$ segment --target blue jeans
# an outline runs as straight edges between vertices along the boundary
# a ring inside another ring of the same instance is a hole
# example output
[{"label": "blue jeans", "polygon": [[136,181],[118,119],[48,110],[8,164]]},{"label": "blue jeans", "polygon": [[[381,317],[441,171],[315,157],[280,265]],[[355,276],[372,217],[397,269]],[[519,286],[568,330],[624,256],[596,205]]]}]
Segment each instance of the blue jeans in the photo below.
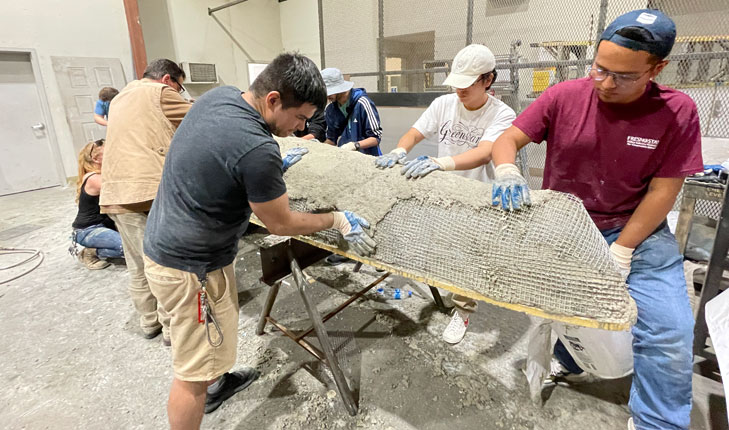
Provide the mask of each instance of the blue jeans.
[{"label": "blue jeans", "polygon": [[[675,238],[665,223],[637,247],[633,255],[630,274],[627,280],[630,294],[637,304],[638,316],[637,322],[632,329],[633,339],[634,370],[629,405],[636,429],[689,429],[692,395],[693,330],[694,320],[688,296],[683,269],[683,261]],[[582,372],[562,344],[558,341],[554,350],[555,355],[567,369],[576,373]],[[601,231],[609,245],[616,240],[622,228]]]},{"label": "blue jeans", "polygon": [[96,248],[98,258],[123,258],[124,256],[120,234],[116,231],[105,227],[101,224],[97,224],[83,229],[76,229],[73,234],[75,242],[87,248]]}]

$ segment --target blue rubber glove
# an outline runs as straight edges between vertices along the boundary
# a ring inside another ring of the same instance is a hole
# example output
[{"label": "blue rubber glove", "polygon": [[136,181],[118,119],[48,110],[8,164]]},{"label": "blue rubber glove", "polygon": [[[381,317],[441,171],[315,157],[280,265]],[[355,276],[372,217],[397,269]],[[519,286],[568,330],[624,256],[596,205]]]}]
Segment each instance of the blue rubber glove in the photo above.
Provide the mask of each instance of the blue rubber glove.
[{"label": "blue rubber glove", "polygon": [[503,210],[520,210],[524,204],[527,206],[531,205],[531,201],[527,182],[515,164],[501,164],[495,168],[495,178],[492,187],[492,204],[496,206],[500,205]]},{"label": "blue rubber glove", "polygon": [[405,165],[401,170],[401,174],[405,175],[408,179],[413,178],[417,178],[426,176],[429,173],[436,170],[450,171],[455,169],[455,163],[452,157],[448,157],[434,158],[426,156],[420,156],[415,159],[408,162]]},{"label": "blue rubber glove", "polygon": [[350,211],[333,212],[334,221],[332,227],[337,229],[355,252],[363,256],[367,256],[373,252],[376,246],[375,242],[364,229],[368,229],[371,225],[363,218]]},{"label": "blue rubber glove", "polygon": [[396,148],[389,153],[380,156],[375,159],[375,163],[378,168],[388,168],[392,167],[396,164],[402,164],[408,152],[403,148]]},{"label": "blue rubber glove", "polygon": [[283,158],[283,171],[286,172],[286,170],[294,164],[301,160],[302,157],[310,151],[304,147],[296,147],[288,150]]}]

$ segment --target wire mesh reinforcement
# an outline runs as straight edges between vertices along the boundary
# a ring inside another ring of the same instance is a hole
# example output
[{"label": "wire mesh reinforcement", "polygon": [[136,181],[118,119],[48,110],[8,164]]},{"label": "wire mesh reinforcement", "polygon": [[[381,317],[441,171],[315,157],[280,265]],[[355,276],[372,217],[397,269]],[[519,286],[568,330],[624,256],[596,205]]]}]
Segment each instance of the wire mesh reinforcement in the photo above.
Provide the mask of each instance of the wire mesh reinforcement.
[{"label": "wire mesh reinforcement", "polygon": [[[298,210],[354,210],[373,224],[373,235],[378,244],[374,259],[389,266],[442,284],[451,285],[497,302],[515,304],[542,310],[548,313],[582,318],[606,324],[629,325],[635,317],[635,306],[611,257],[607,244],[579,201],[570,195],[548,191],[533,191],[534,205],[525,211],[506,213],[490,205],[491,185],[438,171],[418,181],[406,181],[397,168],[383,171],[376,168],[372,157],[294,138],[281,140],[282,152],[294,145],[307,146],[311,151],[285,175],[292,208]],[[331,245],[346,247],[337,232],[330,230],[313,236],[315,240]]]}]

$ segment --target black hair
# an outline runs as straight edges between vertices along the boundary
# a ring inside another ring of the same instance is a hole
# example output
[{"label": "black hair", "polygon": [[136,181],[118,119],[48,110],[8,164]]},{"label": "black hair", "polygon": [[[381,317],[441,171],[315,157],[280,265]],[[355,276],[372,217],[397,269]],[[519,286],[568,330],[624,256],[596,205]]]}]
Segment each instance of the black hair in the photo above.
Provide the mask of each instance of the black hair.
[{"label": "black hair", "polygon": [[250,89],[256,97],[265,97],[270,91],[276,91],[280,93],[283,108],[298,107],[307,102],[315,106],[319,110],[325,107],[327,96],[326,87],[320,72],[314,62],[308,58],[297,53],[285,53],[278,56],[262,71],[251,85]]},{"label": "black hair", "polygon": [[172,79],[179,83],[181,77],[183,81],[186,76],[185,73],[178,64],[168,59],[162,58],[151,61],[145,69],[142,77],[157,80],[161,79],[168,73]]},{"label": "black hair", "polygon": [[480,75],[477,81],[482,81],[480,80],[486,81],[490,75],[491,76],[492,76],[491,82],[489,83],[488,87],[485,88],[485,91],[489,91],[492,86],[495,82],[497,77],[497,73],[496,69],[495,69],[490,72],[485,73]]},{"label": "black hair", "polygon": [[[656,41],[651,33],[645,29],[640,27],[625,27],[620,29],[614,33],[621,36],[634,41],[644,43],[655,43]],[[662,61],[666,57],[661,57],[650,52],[650,57],[649,61],[654,65]]]}]

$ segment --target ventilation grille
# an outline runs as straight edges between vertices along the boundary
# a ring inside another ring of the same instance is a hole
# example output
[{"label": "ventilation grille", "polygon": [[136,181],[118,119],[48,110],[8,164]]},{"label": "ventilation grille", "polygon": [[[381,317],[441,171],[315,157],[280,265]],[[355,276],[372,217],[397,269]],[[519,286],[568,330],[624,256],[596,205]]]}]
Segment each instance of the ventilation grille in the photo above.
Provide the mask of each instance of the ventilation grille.
[{"label": "ventilation grille", "polygon": [[182,65],[187,77],[187,83],[218,83],[216,68],[216,64],[206,63],[183,62]]}]

